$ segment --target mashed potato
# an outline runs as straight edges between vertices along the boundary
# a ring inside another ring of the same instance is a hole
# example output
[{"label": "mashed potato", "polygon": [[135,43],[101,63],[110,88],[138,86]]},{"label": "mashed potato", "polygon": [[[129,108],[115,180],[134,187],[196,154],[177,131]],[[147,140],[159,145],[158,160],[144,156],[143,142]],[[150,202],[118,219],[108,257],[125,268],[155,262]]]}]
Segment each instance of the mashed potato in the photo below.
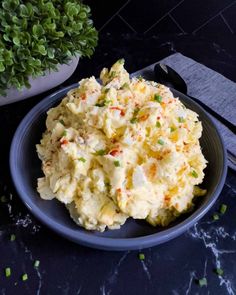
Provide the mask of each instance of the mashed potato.
[{"label": "mashed potato", "polygon": [[171,91],[165,86],[139,78],[131,78],[125,69],[123,60],[118,60],[110,70],[104,68],[101,73],[102,85],[93,77],[81,80],[78,88],[71,90],[58,106],[49,110],[46,122],[47,128],[37,149],[38,154],[42,162],[44,177],[38,179],[38,191],[42,199],[50,200],[55,198],[66,205],[74,221],[87,229],[104,231],[106,227],[113,229],[119,228],[129,216],[138,219],[145,219],[154,226],[159,225],[165,226],[182,213],[192,208],[194,195],[203,195],[204,191],[197,187],[203,180],[206,161],[202,153],[199,141],[202,131],[202,126],[198,119],[198,115],[184,106],[179,99],[174,97]]}]

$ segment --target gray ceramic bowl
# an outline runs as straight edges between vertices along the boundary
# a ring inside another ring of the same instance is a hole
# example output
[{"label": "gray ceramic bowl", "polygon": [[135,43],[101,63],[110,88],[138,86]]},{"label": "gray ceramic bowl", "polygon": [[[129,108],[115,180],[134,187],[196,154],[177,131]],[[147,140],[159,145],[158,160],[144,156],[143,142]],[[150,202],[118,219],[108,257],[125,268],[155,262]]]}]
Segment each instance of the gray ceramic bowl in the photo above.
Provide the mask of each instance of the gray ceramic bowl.
[{"label": "gray ceramic bowl", "polygon": [[74,84],[47,97],[38,104],[28,113],[19,126],[14,136],[11,147],[10,156],[10,166],[12,177],[18,193],[22,200],[29,209],[40,221],[59,234],[77,243],[91,247],[109,250],[120,250],[139,249],[156,245],[167,241],[181,234],[203,217],[217,199],[221,191],[224,184],[227,170],[226,161],[226,155],[222,139],[215,125],[205,111],[188,97],[176,91],[173,91],[175,96],[180,97],[181,101],[189,108],[197,112],[203,124],[203,134],[201,140],[202,149],[205,156],[209,163],[205,171],[206,175],[202,187],[207,188],[207,195],[199,199],[193,212],[182,216],[169,226],[165,228],[153,227],[144,221],[130,219],[118,230],[108,230],[102,233],[86,231],[75,224],[69,216],[68,212],[64,206],[56,200],[48,201],[42,200],[39,196],[36,190],[37,177],[42,176],[41,163],[37,156],[35,146],[40,140],[42,133],[45,129],[46,111],[59,103],[69,90],[78,86],[78,84]]}]

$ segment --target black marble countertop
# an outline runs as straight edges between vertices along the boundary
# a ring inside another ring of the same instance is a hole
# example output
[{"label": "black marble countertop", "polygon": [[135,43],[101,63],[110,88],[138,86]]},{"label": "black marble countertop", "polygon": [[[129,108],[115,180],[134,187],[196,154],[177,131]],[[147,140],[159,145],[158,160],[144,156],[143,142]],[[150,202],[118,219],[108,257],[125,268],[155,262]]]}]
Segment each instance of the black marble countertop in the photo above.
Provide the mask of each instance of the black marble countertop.
[{"label": "black marble countertop", "polygon": [[[235,216],[236,208],[236,173],[229,169],[224,188],[217,202],[201,221],[181,236],[171,241],[153,248],[142,250],[145,255],[145,260],[141,261],[138,257],[138,251],[115,252],[107,252],[83,247],[66,240],[48,229],[34,218],[21,202],[13,186],[10,175],[8,161],[10,144],[14,133],[20,121],[29,110],[47,94],[52,93],[55,89],[46,93],[15,104],[0,107],[0,136],[1,140],[0,167],[0,196],[5,196],[0,203],[0,294],[50,294],[117,295],[126,294],[130,295],[169,294],[236,294],[236,220]],[[57,89],[92,74],[97,75],[102,67],[111,65],[115,60],[122,57],[126,58],[126,65],[129,72],[135,71],[177,51],[182,53],[216,70],[232,80],[236,80],[235,58],[236,40],[228,38],[220,44],[208,39],[200,39],[193,36],[184,35],[172,36],[145,36],[134,34],[112,35],[106,32],[100,36],[99,45],[94,56],[90,59],[82,59],[77,69],[70,79]],[[214,222],[212,216],[219,208],[222,203],[227,204],[227,212]],[[206,277],[208,286],[200,287],[196,280]],[[5,277],[4,269],[10,266],[12,274],[9,278]],[[219,277],[215,272],[216,267],[222,269],[225,273]],[[23,282],[21,278],[24,273],[28,273],[28,280]],[[40,260],[39,268],[34,268],[34,260]],[[12,234],[16,237],[15,241],[9,241]]]}]

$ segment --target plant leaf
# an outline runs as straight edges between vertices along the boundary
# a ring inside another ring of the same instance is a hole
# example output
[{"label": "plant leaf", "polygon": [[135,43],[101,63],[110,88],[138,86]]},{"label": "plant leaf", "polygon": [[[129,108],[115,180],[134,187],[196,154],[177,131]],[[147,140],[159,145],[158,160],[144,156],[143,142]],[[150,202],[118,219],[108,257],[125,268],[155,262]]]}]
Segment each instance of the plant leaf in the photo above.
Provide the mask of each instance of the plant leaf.
[{"label": "plant leaf", "polygon": [[18,46],[20,46],[20,39],[16,36],[14,37],[13,38],[13,43]]},{"label": "plant leaf", "polygon": [[58,64],[67,63],[71,57],[79,53],[82,56],[91,56],[97,43],[98,36],[97,32],[93,26],[93,22],[89,18],[90,9],[79,0],[65,0],[61,1],[57,0],[38,0],[25,1],[21,0],[2,0],[0,6],[0,72],[4,74],[0,74],[0,93],[4,93],[4,90],[13,86],[19,89],[29,85],[28,76],[36,77],[44,74],[46,70],[57,70]]},{"label": "plant leaf", "polygon": [[5,67],[1,61],[0,63],[0,72],[3,72],[5,69]]},{"label": "plant leaf", "polygon": [[33,34],[34,36],[39,37],[44,34],[44,30],[42,26],[39,24],[35,25],[34,24],[32,31],[33,29]]}]

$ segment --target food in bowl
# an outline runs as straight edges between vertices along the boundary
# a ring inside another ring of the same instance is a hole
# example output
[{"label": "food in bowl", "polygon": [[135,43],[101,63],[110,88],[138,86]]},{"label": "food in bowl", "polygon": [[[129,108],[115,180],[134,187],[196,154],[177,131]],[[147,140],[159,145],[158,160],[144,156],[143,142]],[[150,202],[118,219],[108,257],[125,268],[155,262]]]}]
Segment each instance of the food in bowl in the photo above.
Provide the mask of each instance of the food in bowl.
[{"label": "food in bowl", "polygon": [[195,196],[202,196],[207,192],[197,186],[202,183],[207,162],[201,150],[199,139],[202,133],[202,126],[197,114],[184,106],[179,99],[174,97],[170,89],[160,84],[140,78],[130,78],[128,73],[124,68],[124,60],[119,60],[109,70],[105,68],[101,73],[101,84],[93,77],[81,80],[78,88],[71,90],[59,105],[49,110],[47,114],[46,129],[37,148],[38,155],[42,162],[42,169],[45,176],[38,179],[38,191],[42,199],[49,200],[55,198],[66,205],[74,221],[81,226],[89,230],[117,229],[130,217],[137,219],[144,219],[154,226],[166,226],[181,214],[192,209],[194,205],[193,200]]}]

